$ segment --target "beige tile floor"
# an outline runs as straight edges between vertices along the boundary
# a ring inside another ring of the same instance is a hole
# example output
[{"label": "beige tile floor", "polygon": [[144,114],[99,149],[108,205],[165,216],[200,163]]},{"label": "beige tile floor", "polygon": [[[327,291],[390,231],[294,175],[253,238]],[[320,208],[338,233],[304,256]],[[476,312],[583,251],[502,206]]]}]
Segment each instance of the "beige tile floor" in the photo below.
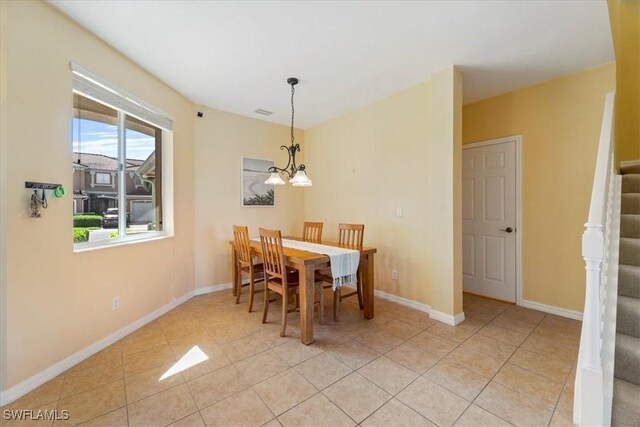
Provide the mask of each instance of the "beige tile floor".
[{"label": "beige tile floor", "polygon": [[[376,319],[364,320],[353,299],[343,302],[341,322],[331,321],[330,297],[327,293],[327,319],[324,325],[315,324],[316,343],[308,347],[300,344],[297,316],[291,313],[286,338],[279,337],[279,304],[272,304],[269,324],[261,324],[262,294],[252,314],[246,313],[246,301],[234,305],[230,290],[194,298],[2,409],[46,409],[69,410],[70,420],[55,422],[55,426],[83,424],[93,426],[264,426],[419,426],[571,425],[573,385],[580,328],[579,322],[472,295],[464,294],[466,321],[456,328],[432,321],[423,313],[376,298]],[[3,425],[53,425],[47,421],[33,422],[2,421]],[[185,361],[204,360],[191,367],[183,365]]]}]

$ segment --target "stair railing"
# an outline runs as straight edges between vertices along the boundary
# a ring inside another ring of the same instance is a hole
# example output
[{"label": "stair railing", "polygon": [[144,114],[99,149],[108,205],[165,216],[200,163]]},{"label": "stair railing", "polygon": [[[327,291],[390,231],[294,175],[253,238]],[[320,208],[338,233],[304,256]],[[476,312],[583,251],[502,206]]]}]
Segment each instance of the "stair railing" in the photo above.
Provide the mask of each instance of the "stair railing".
[{"label": "stair railing", "polygon": [[609,426],[611,422],[611,407],[613,388],[613,372],[617,294],[617,268],[619,228],[620,182],[614,166],[614,145],[613,134],[615,94],[613,92],[606,95],[588,219],[582,238],[582,255],[586,265],[586,291],[580,345],[576,370],[573,422],[581,426]]}]

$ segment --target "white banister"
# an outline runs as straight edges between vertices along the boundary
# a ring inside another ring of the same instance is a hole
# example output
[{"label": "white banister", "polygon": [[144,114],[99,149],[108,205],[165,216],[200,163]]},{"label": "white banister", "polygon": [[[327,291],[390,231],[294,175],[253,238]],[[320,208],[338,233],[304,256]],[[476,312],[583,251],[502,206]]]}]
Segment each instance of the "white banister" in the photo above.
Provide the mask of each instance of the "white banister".
[{"label": "white banister", "polygon": [[615,311],[617,300],[617,249],[619,231],[620,178],[615,173],[613,131],[615,93],[610,93],[606,96],[595,170],[588,220],[582,238],[582,253],[586,266],[586,288],[580,346],[577,365],[574,398],[574,423],[583,426],[609,426],[611,421],[611,407],[613,380],[613,369],[615,338]]}]

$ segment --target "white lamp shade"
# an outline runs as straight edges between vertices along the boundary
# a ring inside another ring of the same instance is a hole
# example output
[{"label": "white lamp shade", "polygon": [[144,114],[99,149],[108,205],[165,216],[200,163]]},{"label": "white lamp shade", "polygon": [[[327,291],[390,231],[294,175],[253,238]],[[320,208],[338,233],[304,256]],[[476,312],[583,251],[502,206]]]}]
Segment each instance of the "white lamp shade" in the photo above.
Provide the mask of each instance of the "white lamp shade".
[{"label": "white lamp shade", "polygon": [[312,186],[312,181],[308,178],[304,170],[299,170],[290,181],[293,186],[301,186],[305,187],[308,186]]},{"label": "white lamp shade", "polygon": [[280,176],[277,172],[274,172],[270,174],[270,176],[264,183],[268,185],[283,185],[287,184],[285,182]]}]

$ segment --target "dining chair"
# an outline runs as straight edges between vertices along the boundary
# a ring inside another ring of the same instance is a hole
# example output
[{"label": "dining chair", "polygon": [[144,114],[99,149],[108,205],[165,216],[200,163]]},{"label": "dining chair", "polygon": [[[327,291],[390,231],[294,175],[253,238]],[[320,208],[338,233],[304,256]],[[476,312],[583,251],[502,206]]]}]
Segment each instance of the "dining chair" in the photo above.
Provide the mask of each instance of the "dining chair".
[{"label": "dining chair", "polygon": [[303,240],[305,241],[318,243],[322,241],[322,236],[323,222],[304,222],[303,235]]},{"label": "dining chair", "polygon": [[[282,296],[282,308],[280,336],[284,337],[286,331],[287,313],[298,311],[299,274],[297,270],[291,270],[286,268],[284,252],[282,244],[282,238],[280,230],[270,230],[261,228],[259,229],[265,273],[265,295],[263,316],[262,323],[266,323],[270,301],[269,292],[272,291]],[[321,282],[314,284],[314,291],[319,291],[319,301],[314,302],[319,305],[319,311],[320,323],[322,324],[324,315],[323,290]],[[288,309],[288,304],[289,296],[295,297],[297,306],[292,309]]]},{"label": "dining chair", "polygon": [[[363,245],[364,224],[340,224],[339,226],[339,234],[338,243],[352,249],[361,250]],[[358,301],[360,310],[364,310],[364,304],[362,292],[362,274],[358,266],[357,275],[357,280],[356,291],[344,294],[339,286],[334,292],[334,302],[333,307],[334,321],[339,321],[339,314],[340,304],[343,299],[356,295],[358,296]],[[330,269],[322,269],[316,275],[316,280],[322,282],[324,289],[333,288],[333,279]]]},{"label": "dining chair", "polygon": [[[248,226],[239,226],[233,225],[234,243],[234,249],[236,253],[238,265],[238,272],[236,292],[236,304],[240,303],[241,291],[243,286],[249,286],[249,303],[248,312],[252,312],[254,297],[255,293],[264,292],[264,289],[256,290],[254,285],[258,282],[264,282],[265,276],[263,263],[254,263],[254,253],[250,246]],[[242,283],[245,276],[249,278],[249,284]]]}]

